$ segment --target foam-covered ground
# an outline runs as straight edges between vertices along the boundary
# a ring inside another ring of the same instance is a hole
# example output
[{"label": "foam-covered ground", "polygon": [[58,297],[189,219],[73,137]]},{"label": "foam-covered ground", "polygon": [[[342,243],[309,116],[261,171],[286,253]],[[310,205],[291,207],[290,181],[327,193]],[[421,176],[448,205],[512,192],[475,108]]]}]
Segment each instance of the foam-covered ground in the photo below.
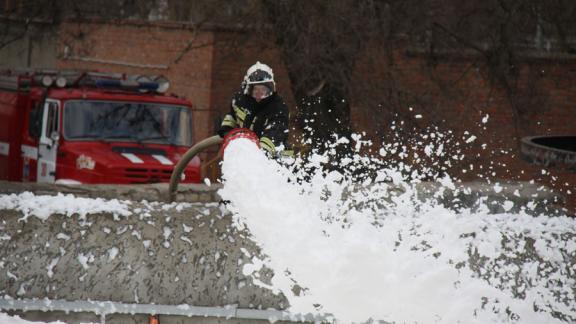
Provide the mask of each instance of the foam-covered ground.
[{"label": "foam-covered ground", "polygon": [[[235,230],[247,230],[268,257],[262,260],[241,248],[247,258],[238,266],[254,283],[282,292],[289,300],[291,313],[332,313],[339,322],[365,321],[370,318],[399,323],[570,323],[576,322],[576,222],[573,218],[543,214],[534,216],[530,206],[512,214],[513,202],[502,202],[502,213],[493,214],[487,206],[477,205],[472,209],[447,207],[439,202],[445,190],[454,190],[456,186],[450,177],[436,170],[418,170],[405,163],[385,163],[388,155],[395,151],[402,156],[402,147],[385,147],[380,150],[381,159],[358,154],[334,161],[330,155],[311,155],[310,159],[283,166],[267,157],[248,140],[236,140],[228,146],[223,166],[224,186],[220,193],[233,213]],[[128,219],[131,203],[114,200],[87,199],[64,195],[49,197],[23,194],[0,196],[0,208],[19,211],[20,222],[30,222],[32,216],[46,222],[53,213],[78,218],[78,222],[91,227],[90,214],[107,213],[114,215],[114,221]],[[111,262],[123,257],[115,244],[97,255],[79,254],[73,261],[80,270],[94,270],[96,259]],[[171,250],[177,237],[186,244],[190,244],[186,234],[192,229],[185,224],[177,236],[173,227],[159,226],[158,245]],[[439,179],[441,185],[428,201],[418,198],[415,187],[424,177]],[[49,278],[60,275],[61,251],[40,271]],[[442,156],[448,148],[438,144],[424,147],[425,157]],[[264,265],[276,271],[271,282],[262,282],[258,272]],[[13,280],[20,274],[10,272],[8,261],[0,260],[0,271]],[[166,209],[192,207],[156,204],[148,208],[156,213]],[[0,322],[17,323],[17,319],[0,313]],[[3,242],[12,242],[14,238],[4,233],[0,237]],[[54,239],[69,243],[69,236],[58,235]],[[501,192],[500,184],[493,183],[493,192]],[[149,218],[146,207],[138,217]],[[220,260],[221,254],[214,250],[214,260]],[[24,297],[27,285],[20,286]],[[136,243],[147,248],[144,240]]]},{"label": "foam-covered ground", "polygon": [[[336,319],[343,322],[365,321],[370,318],[399,323],[563,323],[576,321],[576,236],[576,220],[568,217],[530,216],[527,212],[491,214],[481,206],[473,210],[447,208],[433,200],[417,200],[414,185],[418,182],[406,165],[392,168],[358,155],[343,161],[346,165],[338,171],[321,171],[330,158],[318,155],[307,161],[307,178],[289,171],[275,161],[267,159],[252,142],[240,138],[227,147],[222,168],[224,183],[220,195],[231,202],[229,207],[234,213],[237,226],[248,228],[254,239],[269,257],[261,261],[274,269],[273,287],[283,292],[291,303],[290,311],[296,313],[320,311],[334,314]],[[346,175],[361,164],[372,171],[372,177],[366,177],[360,187]],[[454,188],[451,178],[444,175],[441,181],[446,188]],[[405,190],[392,195],[389,189],[392,184],[402,186]],[[258,268],[257,264],[243,269],[248,274]],[[430,154],[443,149],[437,146]],[[442,188],[436,196],[442,196]]]}]

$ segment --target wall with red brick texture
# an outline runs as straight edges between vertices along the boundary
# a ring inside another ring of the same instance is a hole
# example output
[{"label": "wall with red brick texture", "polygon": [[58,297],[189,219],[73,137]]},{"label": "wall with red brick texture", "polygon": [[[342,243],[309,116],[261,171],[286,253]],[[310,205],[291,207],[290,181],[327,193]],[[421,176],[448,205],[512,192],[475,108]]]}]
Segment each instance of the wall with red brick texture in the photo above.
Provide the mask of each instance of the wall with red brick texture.
[{"label": "wall with red brick texture", "polygon": [[[542,174],[544,167],[528,164],[519,158],[519,138],[530,135],[575,135],[576,129],[576,59],[550,60],[528,57],[520,58],[515,70],[514,93],[505,91],[483,64],[481,57],[440,56],[430,61],[426,55],[396,48],[391,53],[377,46],[367,46],[367,50],[361,54],[353,79],[351,105],[353,127],[374,140],[376,147],[390,139],[392,121],[402,122],[403,135],[411,136],[430,127],[438,127],[439,131],[451,133],[458,140],[452,140],[450,153],[465,155],[462,160],[452,161],[451,174],[465,180],[483,178],[491,181],[516,180],[535,180],[554,187],[565,193],[569,190],[576,193],[576,173],[551,169]],[[279,52],[272,44],[248,37],[242,32],[216,30],[192,31],[185,26],[149,23],[140,25],[136,24],[64,23],[60,32],[58,68],[71,69],[95,69],[103,71],[130,73],[163,74],[172,81],[171,92],[189,99],[194,105],[194,134],[197,141],[214,134],[221,117],[228,111],[231,97],[239,88],[246,69],[257,61],[269,64],[274,70],[279,93],[283,96],[294,117],[296,105],[290,89],[290,82]],[[478,138],[473,143],[464,143],[472,134]],[[576,207],[576,194],[571,194],[571,204]],[[489,116],[487,123],[481,123],[484,116]]]},{"label": "wall with red brick texture", "polygon": [[240,85],[248,67],[258,61],[270,65],[274,70],[278,91],[285,99],[292,113],[295,107],[288,76],[277,50],[269,44],[253,40],[248,40],[245,34],[232,31],[193,31],[168,25],[148,23],[144,24],[124,23],[120,24],[100,23],[64,23],[61,28],[58,49],[58,69],[92,69],[100,71],[138,74],[157,75],[161,74],[169,78],[171,82],[170,92],[190,100],[194,106],[194,133],[197,141],[214,134],[220,118],[228,111],[232,95],[240,89]]},{"label": "wall with red brick texture", "polygon": [[[441,132],[452,131],[459,143],[456,149],[466,156],[463,160],[452,163],[451,174],[465,180],[481,178],[499,182],[506,179],[521,180],[536,180],[568,194],[572,208],[576,211],[576,173],[531,165],[519,158],[519,141],[523,136],[546,135],[576,135],[576,58],[569,60],[535,59],[527,56],[522,58],[516,66],[516,89],[511,97],[499,83],[494,83],[491,75],[476,57],[452,58],[439,58],[431,63],[425,55],[409,55],[403,50],[394,50],[391,61],[386,58],[385,52],[373,48],[366,51],[357,67],[353,85],[352,118],[356,131],[366,131],[376,142],[393,132],[390,128],[392,121],[403,121],[406,133],[424,132],[427,127],[438,127]],[[464,142],[473,134],[477,140],[469,144]],[[482,118],[489,114],[488,123],[482,123]]]},{"label": "wall with red brick texture", "polygon": [[210,135],[211,86],[213,33],[208,31],[194,32],[185,28],[169,27],[150,24],[140,25],[135,24],[65,23],[61,28],[58,49],[58,69],[93,69],[104,72],[110,72],[152,75],[164,75],[172,82],[169,92],[192,101],[194,109],[194,136],[196,141]]}]

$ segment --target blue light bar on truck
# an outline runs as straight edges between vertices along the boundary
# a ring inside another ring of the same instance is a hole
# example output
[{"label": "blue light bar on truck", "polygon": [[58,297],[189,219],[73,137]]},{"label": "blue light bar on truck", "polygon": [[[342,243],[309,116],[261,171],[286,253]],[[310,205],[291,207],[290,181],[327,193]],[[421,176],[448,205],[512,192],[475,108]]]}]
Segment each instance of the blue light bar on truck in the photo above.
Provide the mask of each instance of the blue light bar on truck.
[{"label": "blue light bar on truck", "polygon": [[138,82],[139,84],[139,89],[144,90],[157,91],[160,85],[156,82]]},{"label": "blue light bar on truck", "polygon": [[95,80],[96,87],[109,88],[130,89],[135,90],[152,91],[156,91],[160,86],[160,84],[156,82],[141,82],[130,80],[125,80],[103,79],[99,79]]},{"label": "blue light bar on truck", "polygon": [[130,75],[119,73],[109,73],[55,70],[44,70],[24,69],[22,70],[4,70],[0,71],[0,88],[15,90],[20,89],[28,89],[32,86],[38,86],[49,88],[55,86],[59,88],[78,87],[94,87],[112,89],[164,93],[169,89],[170,83],[168,79],[162,75],[153,76],[137,75]]}]

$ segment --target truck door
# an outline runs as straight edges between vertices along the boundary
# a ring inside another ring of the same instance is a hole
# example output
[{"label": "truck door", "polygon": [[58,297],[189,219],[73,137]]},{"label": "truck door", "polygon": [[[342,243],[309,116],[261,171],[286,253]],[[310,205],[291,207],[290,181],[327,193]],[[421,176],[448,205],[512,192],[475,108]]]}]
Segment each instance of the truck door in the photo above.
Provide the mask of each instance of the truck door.
[{"label": "truck door", "polygon": [[56,160],[59,138],[59,106],[58,101],[47,99],[43,108],[42,129],[39,142],[37,170],[37,182],[53,183],[55,180]]}]

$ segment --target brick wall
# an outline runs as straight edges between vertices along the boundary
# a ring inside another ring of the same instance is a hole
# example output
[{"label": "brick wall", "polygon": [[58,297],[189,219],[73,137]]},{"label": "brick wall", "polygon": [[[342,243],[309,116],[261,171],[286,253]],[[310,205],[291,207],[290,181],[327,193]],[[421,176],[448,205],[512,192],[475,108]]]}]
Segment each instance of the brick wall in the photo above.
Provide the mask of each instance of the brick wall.
[{"label": "brick wall", "polygon": [[[451,173],[465,180],[475,179],[480,177],[498,181],[505,179],[536,180],[565,192],[576,188],[576,174],[551,169],[544,175],[541,167],[530,165],[519,158],[518,142],[521,137],[529,135],[576,135],[576,59],[537,59],[526,57],[516,66],[517,90],[512,97],[495,83],[477,57],[438,57],[432,62],[424,55],[397,49],[389,53],[373,45],[361,55],[353,80],[351,104],[353,126],[356,131],[365,132],[377,145],[388,140],[392,121],[404,121],[405,135],[414,134],[413,129],[421,131],[431,126],[438,127],[440,131],[452,131],[461,144],[453,150],[459,149],[466,156],[462,161],[454,162]],[[172,24],[81,24],[67,23],[62,26],[58,50],[58,68],[86,68],[112,72],[162,74],[168,77],[172,84],[171,92],[189,99],[194,105],[194,132],[196,141],[213,135],[221,117],[228,110],[231,96],[238,89],[247,68],[257,61],[268,64],[274,69],[279,92],[285,99],[294,117],[296,106],[290,87],[290,82],[279,52],[270,44],[247,38],[246,34],[229,30],[206,30],[194,32],[184,25]],[[472,134],[478,139],[471,143],[463,143]],[[571,205],[576,206],[576,194],[571,194]],[[489,115],[488,122],[483,124],[482,119]]]},{"label": "brick wall", "polygon": [[221,117],[228,111],[231,97],[239,88],[247,68],[257,61],[270,65],[275,71],[278,91],[284,97],[292,112],[295,108],[289,80],[278,52],[268,44],[248,39],[245,35],[237,32],[208,30],[194,32],[185,25],[172,24],[128,23],[111,24],[107,23],[64,23],[61,28],[58,49],[58,69],[92,69],[109,72],[155,75],[161,74],[169,78],[171,82],[170,92],[190,100],[194,106],[194,132],[196,142],[214,134]]},{"label": "brick wall", "polygon": [[58,69],[94,69],[99,71],[151,75],[164,75],[172,82],[169,92],[190,100],[194,108],[194,137],[197,141],[210,135],[211,127],[210,112],[211,106],[211,81],[213,45],[213,33],[208,31],[194,32],[178,25],[172,26],[125,24],[79,23],[64,23],[61,28],[58,50]]},{"label": "brick wall", "polygon": [[[519,158],[519,141],[522,137],[532,135],[576,135],[576,58],[562,60],[526,57],[517,65],[517,87],[512,97],[491,81],[491,75],[479,62],[477,57],[439,58],[434,62],[430,62],[425,55],[408,55],[405,50],[395,50],[390,61],[383,52],[373,49],[366,52],[358,65],[353,86],[356,97],[352,98],[352,120],[357,131],[364,131],[377,142],[389,135],[392,121],[404,121],[405,133],[424,132],[429,126],[438,127],[442,132],[452,131],[460,143],[458,147],[466,156],[463,160],[453,164],[452,174],[464,180],[476,179],[480,177],[498,181],[509,179],[520,180],[534,180],[553,187],[567,194],[571,208],[576,212],[576,173],[531,165]],[[472,134],[479,138],[470,144],[464,142]],[[481,121],[486,115],[490,115],[486,124]]]}]

